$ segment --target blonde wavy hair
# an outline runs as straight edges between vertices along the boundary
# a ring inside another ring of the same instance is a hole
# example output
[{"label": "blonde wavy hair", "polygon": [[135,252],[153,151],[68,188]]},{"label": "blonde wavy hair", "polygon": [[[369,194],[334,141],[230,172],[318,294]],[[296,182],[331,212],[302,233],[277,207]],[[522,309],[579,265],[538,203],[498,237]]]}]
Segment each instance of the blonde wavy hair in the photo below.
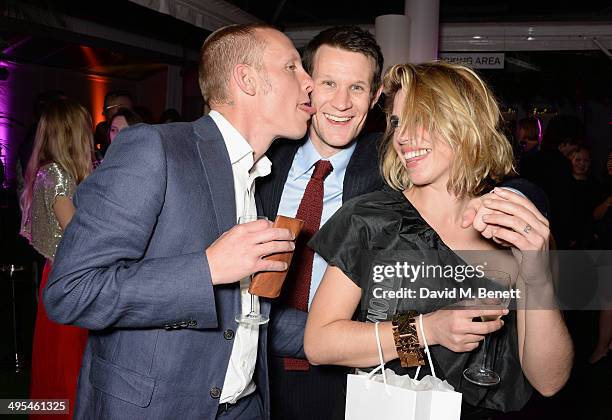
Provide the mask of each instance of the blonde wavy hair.
[{"label": "blonde wavy hair", "polygon": [[[412,186],[407,172],[393,145],[394,131],[413,133],[421,126],[449,145],[454,154],[447,186],[448,191],[460,198],[478,196],[514,170],[511,144],[502,132],[502,119],[496,99],[483,81],[470,69],[462,66],[440,62],[432,62],[418,65],[406,64],[392,66],[387,72],[383,81],[386,100],[387,127],[381,147],[381,170],[383,178],[394,189],[404,191]],[[399,126],[395,127],[391,120],[394,99],[400,89],[406,94],[399,120]]]},{"label": "blonde wavy hair", "polygon": [[34,185],[39,168],[47,164],[54,162],[61,166],[78,184],[92,171],[92,154],[93,148],[92,119],[90,113],[81,105],[71,99],[61,99],[50,103],[45,107],[37,127],[33,151],[27,166],[24,189],[20,202],[24,221],[29,213],[31,205]]}]

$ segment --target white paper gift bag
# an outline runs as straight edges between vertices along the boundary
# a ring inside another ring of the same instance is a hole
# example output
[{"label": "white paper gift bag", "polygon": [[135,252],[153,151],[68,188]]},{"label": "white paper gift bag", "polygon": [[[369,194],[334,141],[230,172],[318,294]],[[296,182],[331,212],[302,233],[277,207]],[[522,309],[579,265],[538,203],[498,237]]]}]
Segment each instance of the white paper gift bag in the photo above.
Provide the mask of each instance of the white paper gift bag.
[{"label": "white paper gift bag", "polygon": [[[415,419],[417,392],[388,384],[375,381],[371,379],[369,375],[359,375],[349,374],[347,378],[347,390],[345,419],[350,420],[397,419]],[[373,372],[379,371],[378,368]]]},{"label": "white paper gift bag", "polygon": [[416,391],[417,397],[417,402],[414,420],[459,420],[461,412],[461,401],[462,397],[460,393],[454,392],[433,390],[431,391]]},{"label": "white paper gift bag", "polygon": [[[385,371],[377,323],[375,327],[380,363],[378,367],[368,374],[350,374],[347,378],[347,390],[345,420],[459,420],[461,411],[461,394],[455,391],[446,381],[442,381],[436,377],[427,342],[423,334],[425,349],[432,374],[425,377],[421,380],[417,380],[420,368],[418,368],[414,379],[404,376],[395,375],[393,371],[389,370]],[[422,316],[419,321],[422,332]]]}]

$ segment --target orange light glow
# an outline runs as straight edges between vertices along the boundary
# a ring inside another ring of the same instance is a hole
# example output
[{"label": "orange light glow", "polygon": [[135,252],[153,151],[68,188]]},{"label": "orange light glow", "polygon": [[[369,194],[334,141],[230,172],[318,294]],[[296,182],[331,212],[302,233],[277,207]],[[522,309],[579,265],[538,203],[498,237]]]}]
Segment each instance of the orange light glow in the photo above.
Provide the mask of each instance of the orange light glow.
[{"label": "orange light glow", "polygon": [[[104,103],[104,99],[107,89],[108,81],[106,77],[91,75],[88,78],[90,82],[89,91],[90,89],[90,111],[93,118],[94,127],[100,122],[104,120],[102,113]],[[94,51],[91,47],[81,45],[80,48],[87,60],[89,68],[94,68],[100,66],[100,62]]]}]

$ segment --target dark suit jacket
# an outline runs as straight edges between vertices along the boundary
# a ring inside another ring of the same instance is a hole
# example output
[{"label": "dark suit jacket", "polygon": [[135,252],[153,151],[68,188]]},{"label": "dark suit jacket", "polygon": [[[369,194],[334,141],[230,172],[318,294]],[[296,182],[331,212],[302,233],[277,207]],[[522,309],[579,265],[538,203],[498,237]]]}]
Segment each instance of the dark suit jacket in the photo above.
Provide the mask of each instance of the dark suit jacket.
[{"label": "dark suit jacket", "polygon": [[[124,130],[111,146],[102,165],[80,185],[74,199],[77,209],[60,245],[43,299],[50,318],[60,323],[73,324],[91,330],[80,373],[75,419],[215,419],[237,324],[234,318],[240,309],[239,283],[212,287],[205,250],[216,239],[235,224],[236,214],[233,179],[230,161],[222,136],[211,118],[204,117],[194,122],[153,126],[137,125]],[[255,379],[268,417],[269,409],[267,370],[267,328],[261,328]],[[262,302],[261,313],[269,313],[270,303]]]},{"label": "dark suit jacket", "polygon": [[[380,134],[362,134],[358,139],[346,170],[343,186],[343,202],[360,195],[377,190],[383,187],[384,183],[379,171],[378,158],[378,147]],[[300,146],[307,140],[305,138],[300,141],[281,140],[275,143],[266,154],[272,162],[272,173],[258,181],[257,192],[264,213],[271,221],[276,217],[285,183],[295,155]],[[303,341],[307,313],[298,310],[288,309],[276,309],[272,315],[269,328],[270,336],[270,354],[277,356],[297,357],[304,358]]]}]

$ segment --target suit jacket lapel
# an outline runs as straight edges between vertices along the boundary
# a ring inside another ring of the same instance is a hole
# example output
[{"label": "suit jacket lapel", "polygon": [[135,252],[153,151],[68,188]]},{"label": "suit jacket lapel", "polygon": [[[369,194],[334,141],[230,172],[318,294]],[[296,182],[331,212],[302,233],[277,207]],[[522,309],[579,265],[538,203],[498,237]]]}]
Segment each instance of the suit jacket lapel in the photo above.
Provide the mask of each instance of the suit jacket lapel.
[{"label": "suit jacket lapel", "polygon": [[261,200],[261,204],[265,215],[269,217],[271,220],[275,218],[277,214],[285,183],[287,179],[294,157],[303,141],[287,140],[280,140],[274,144],[266,154],[272,162],[272,173],[266,177],[258,181],[257,192]]},{"label": "suit jacket lapel", "polygon": [[379,173],[377,148],[379,136],[378,134],[368,134],[360,136],[357,140],[357,143],[346,170],[343,186],[343,203],[354,197],[370,192],[382,187],[382,180]]},{"label": "suit jacket lapel", "polygon": [[198,137],[197,142],[198,151],[206,177],[202,182],[206,182],[211,193],[217,224],[221,234],[226,231],[236,224],[236,209],[233,174],[229,157],[225,143],[221,134],[211,117],[205,116],[194,122],[194,130]]}]

